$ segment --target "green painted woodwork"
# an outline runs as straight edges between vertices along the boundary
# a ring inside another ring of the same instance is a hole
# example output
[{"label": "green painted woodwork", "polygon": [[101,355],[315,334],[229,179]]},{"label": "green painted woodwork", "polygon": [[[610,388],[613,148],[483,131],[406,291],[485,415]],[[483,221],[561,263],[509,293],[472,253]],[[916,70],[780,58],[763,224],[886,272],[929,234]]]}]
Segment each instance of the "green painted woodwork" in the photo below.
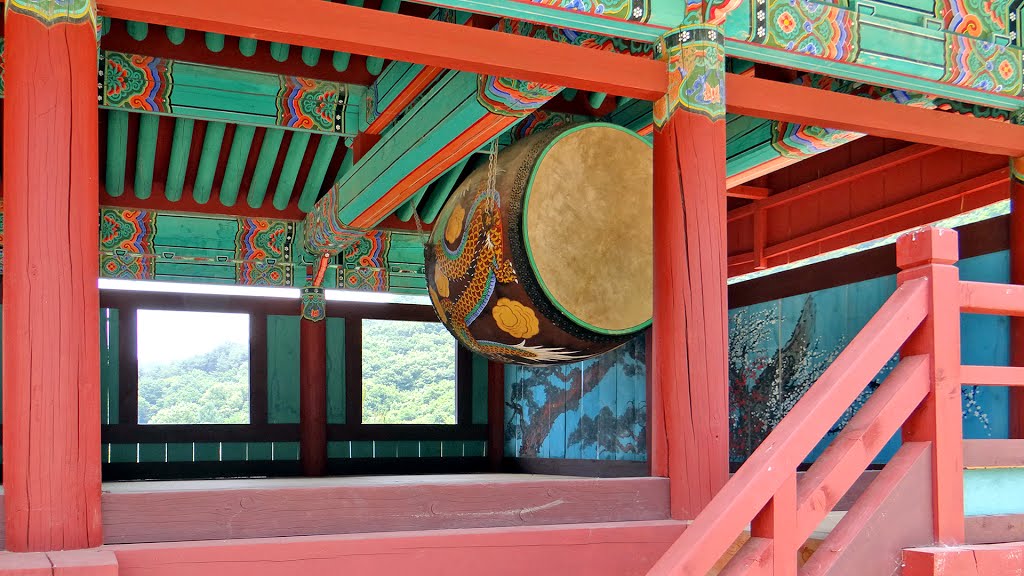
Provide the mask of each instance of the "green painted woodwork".
[{"label": "green painted woodwork", "polygon": [[561,94],[564,100],[571,102],[575,99],[578,93],[578,90],[570,88],[562,90]]},{"label": "green painted woodwork", "polygon": [[126,24],[127,31],[130,37],[137,41],[143,41],[148,35],[148,24],[144,22],[128,21]]},{"label": "green painted woodwork", "polygon": [[415,441],[395,441],[396,455],[398,457],[419,457],[419,442]]},{"label": "green painted woodwork", "polygon": [[292,195],[299,169],[308,144],[310,134],[303,132],[293,132],[285,158],[278,176],[278,180],[273,199],[273,206],[282,211],[287,207]]},{"label": "green painted woodwork", "polygon": [[478,440],[471,440],[463,442],[463,455],[466,457],[482,457],[486,455],[486,442]]},{"label": "green painted woodwork", "polygon": [[171,201],[179,201],[182,196],[191,146],[194,126],[194,120],[187,118],[176,118],[170,155],[168,163],[168,170],[165,185],[165,197]]},{"label": "green painted woodwork", "polygon": [[144,443],[139,445],[138,456],[138,460],[140,463],[149,462],[166,462],[166,444],[148,444]]},{"label": "green painted woodwork", "polygon": [[175,45],[179,45],[183,43],[186,36],[186,30],[182,28],[174,27],[166,27],[165,30],[166,35],[170,42]]},{"label": "green painted woodwork", "polygon": [[413,108],[387,131],[381,140],[346,173],[329,193],[337,193],[340,220],[344,223],[351,222],[385,194],[391,191],[400,180],[426,162],[455,136],[466,131],[489,112],[477,101],[477,75],[469,73],[450,71],[444,74]]},{"label": "green painted woodwork", "polygon": [[221,452],[220,461],[243,461],[247,460],[247,447],[246,443],[239,443],[223,442],[220,446]]},{"label": "green painted woodwork", "polygon": [[270,53],[273,59],[279,62],[283,62],[288,59],[290,50],[290,44],[272,42],[270,45]]},{"label": "green painted woodwork", "polygon": [[358,134],[365,87],[323,80],[235,69],[106,51],[104,55],[104,78],[102,107],[258,126],[278,126],[301,132],[333,133],[342,136],[354,136]]},{"label": "green painted woodwork", "polygon": [[207,461],[220,461],[220,443],[212,442],[198,442],[194,444],[194,460],[198,462]]},{"label": "green painted woodwork", "polygon": [[299,315],[289,316],[269,315],[267,319],[267,357],[268,423],[299,423],[299,395],[300,361],[299,341],[300,319]]},{"label": "green painted woodwork", "polygon": [[220,202],[226,206],[232,206],[236,203],[239,189],[249,155],[251,145],[255,130],[252,126],[238,125],[234,132],[232,143],[220,189]]},{"label": "green painted woodwork", "polygon": [[418,206],[430,185],[429,183],[422,187],[396,211],[396,215],[402,222],[408,222],[416,212]]},{"label": "green painted woodwork", "polygon": [[111,28],[112,23],[111,18],[104,16],[100,16],[99,20],[100,26],[100,34],[101,38],[109,33]]},{"label": "green painted woodwork", "polygon": [[420,211],[420,216],[423,222],[430,224],[434,221],[454,187],[469,161],[471,157],[467,157],[456,165],[435,182],[426,198]]},{"label": "green painted woodwork", "polygon": [[134,463],[138,461],[138,444],[109,444],[109,462],[114,463]]},{"label": "green painted woodwork", "polygon": [[207,32],[205,35],[205,43],[208,50],[215,53],[219,53],[224,49],[225,43],[225,37],[223,34]]},{"label": "green painted woodwork", "polygon": [[464,453],[464,441],[441,441],[441,457],[462,457]]},{"label": "green painted woodwork", "polygon": [[348,148],[339,167],[334,179],[333,182],[336,182],[340,180],[352,169],[353,165],[354,154],[352,148]]},{"label": "green painted woodwork", "polygon": [[142,115],[139,120],[138,144],[136,150],[136,165],[134,190],[135,196],[141,199],[148,199],[152,192],[153,174],[157,141],[158,137],[159,117],[155,115]]},{"label": "green painted woodwork", "polygon": [[209,122],[207,124],[198,167],[193,187],[193,199],[200,204],[208,203],[210,197],[225,130],[225,124],[220,122]]},{"label": "green painted woodwork", "polygon": [[316,66],[319,61],[321,51],[319,48],[303,47],[301,53],[301,58],[306,65],[311,67]]},{"label": "green painted woodwork", "polygon": [[441,441],[421,441],[419,446],[420,452],[420,457],[440,457],[442,450]]},{"label": "green painted woodwork", "polygon": [[398,456],[398,442],[394,441],[373,441],[373,458],[393,458]]},{"label": "green painted woodwork", "polygon": [[381,112],[385,111],[425,67],[421,65],[398,61],[392,61],[373,83],[369,90],[369,96],[364,116],[367,125],[375,120]]},{"label": "green painted woodwork", "polygon": [[588,102],[591,108],[596,109],[600,108],[606,99],[607,95],[606,93],[593,92],[588,97]]},{"label": "green painted woodwork", "polygon": [[284,134],[284,130],[268,128],[265,133],[262,142],[260,151],[251,181],[247,199],[248,205],[253,208],[258,208],[262,206],[276,160]]},{"label": "green painted woodwork", "polygon": [[350,445],[350,453],[352,458],[372,458],[374,455],[374,447],[372,441],[352,441]]},{"label": "green painted woodwork", "polygon": [[336,71],[343,72],[347,70],[351,59],[351,54],[346,52],[334,52],[332,55],[332,65]]},{"label": "green painted woodwork", "polygon": [[119,424],[119,378],[120,374],[119,341],[119,310],[102,308],[100,319],[100,382],[101,404],[101,424]]},{"label": "green painted woodwork", "polygon": [[247,57],[250,57],[254,55],[257,49],[258,41],[252,38],[238,38],[238,45],[240,53]]},{"label": "green painted woodwork", "polygon": [[166,446],[166,454],[167,462],[190,462],[194,461],[194,443],[168,443]]},{"label": "green painted woodwork", "polygon": [[273,444],[269,442],[251,442],[247,444],[247,459],[250,461],[268,461],[272,460],[273,450]]},{"label": "green painted woodwork", "polygon": [[1024,514],[1024,468],[993,468],[991,469],[969,469],[964,472],[964,494],[965,516],[973,516],[1016,514]]},{"label": "green painted woodwork", "polygon": [[474,354],[472,360],[472,399],[471,424],[486,424],[488,415],[488,360],[481,356]]},{"label": "green painted woodwork", "polygon": [[299,460],[299,442],[273,442],[273,461],[295,461]]},{"label": "green painted woodwork", "polygon": [[299,209],[304,212],[308,212],[314,205],[321,191],[328,168],[337,146],[340,140],[340,136],[321,135],[301,193],[298,202]]},{"label": "green painted woodwork", "polygon": [[339,458],[350,458],[350,441],[329,441],[327,450],[328,458],[332,459]]},{"label": "green painted woodwork", "polygon": [[[341,318],[328,317],[326,329],[327,420],[329,424],[344,424],[346,415],[345,362],[345,319]],[[348,448],[346,444],[346,455]]]},{"label": "green painted woodwork", "polygon": [[[319,256],[305,251],[301,224],[294,221],[114,208],[102,208],[100,216],[105,232],[100,245],[100,268],[102,276],[110,278],[285,287],[304,285],[306,267],[319,262]],[[425,293],[423,250],[419,235],[411,232],[371,231],[339,259],[329,265],[323,286],[327,288],[343,286],[349,289],[417,294]],[[343,367],[337,368],[332,385],[343,386]],[[334,353],[342,353],[343,347],[340,343]],[[339,355],[334,361],[343,363],[343,357]]]},{"label": "green painted woodwork", "polygon": [[125,189],[125,167],[127,156],[128,124],[128,113],[123,111],[110,111],[107,116],[107,141],[105,183],[107,193],[115,197],[121,196]]}]

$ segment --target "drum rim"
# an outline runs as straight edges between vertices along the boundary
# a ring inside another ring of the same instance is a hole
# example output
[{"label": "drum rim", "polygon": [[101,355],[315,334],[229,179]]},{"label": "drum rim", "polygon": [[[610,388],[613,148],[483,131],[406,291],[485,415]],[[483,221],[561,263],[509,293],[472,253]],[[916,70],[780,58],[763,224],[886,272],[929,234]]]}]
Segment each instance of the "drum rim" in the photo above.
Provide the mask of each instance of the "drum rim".
[{"label": "drum rim", "polygon": [[530,241],[527,222],[529,207],[529,200],[537,173],[537,168],[554,145],[568,135],[586,128],[603,127],[613,128],[628,134],[653,149],[653,143],[644,138],[634,131],[622,126],[607,122],[588,122],[569,127],[554,137],[540,152],[534,162],[534,170],[532,170],[525,186],[522,198],[521,225],[524,249],[535,280],[546,297],[547,301],[572,322],[585,329],[599,334],[611,336],[622,336],[634,334],[652,325],[653,318],[631,327],[620,329],[608,329],[593,325],[583,320],[568,310],[554,297],[537,268]]}]

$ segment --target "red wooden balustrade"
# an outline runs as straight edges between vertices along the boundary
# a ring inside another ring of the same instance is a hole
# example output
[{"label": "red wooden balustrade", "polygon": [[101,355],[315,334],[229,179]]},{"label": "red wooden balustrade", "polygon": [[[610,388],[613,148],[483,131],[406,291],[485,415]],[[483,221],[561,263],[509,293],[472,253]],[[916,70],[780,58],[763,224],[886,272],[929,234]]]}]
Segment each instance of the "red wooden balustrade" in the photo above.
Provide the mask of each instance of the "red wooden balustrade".
[{"label": "red wooden balustrade", "polygon": [[[751,534],[721,574],[797,575],[799,549],[890,439],[902,429],[904,444],[885,471],[902,478],[910,470],[902,464],[930,451],[933,533],[935,541],[953,545],[964,542],[963,453],[960,395],[961,377],[959,338],[960,311],[1024,315],[1024,287],[960,282],[956,265],[958,248],[956,232],[930,227],[903,235],[897,243],[898,287],[896,291],[649,572],[649,576],[705,576],[749,525]],[[901,361],[805,474],[798,479],[795,470],[889,360],[899,352]],[[965,377],[997,385],[1024,385],[1021,372],[1005,368],[963,367]],[[845,518],[822,546],[836,548],[849,543],[862,528],[856,518]],[[801,575],[828,574],[833,565],[827,553],[801,568]]]}]

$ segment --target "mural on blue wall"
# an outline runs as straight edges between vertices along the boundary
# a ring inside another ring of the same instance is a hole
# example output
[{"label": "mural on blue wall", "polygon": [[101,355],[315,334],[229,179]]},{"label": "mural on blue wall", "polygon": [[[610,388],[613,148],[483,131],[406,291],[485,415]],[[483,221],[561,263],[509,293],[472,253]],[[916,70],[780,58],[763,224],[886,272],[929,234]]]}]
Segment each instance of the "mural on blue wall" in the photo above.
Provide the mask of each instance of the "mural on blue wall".
[{"label": "mural on blue wall", "polygon": [[561,366],[541,367],[506,366],[506,421],[505,430],[506,454],[511,456],[627,460],[646,460],[646,378],[644,337],[640,336],[620,348],[593,359]]},{"label": "mural on blue wall", "polygon": [[[730,441],[732,461],[742,462],[810,387],[895,290],[896,277],[890,276],[729,310]],[[610,353],[581,363],[545,368],[506,366],[506,455],[528,457],[645,460],[646,456],[646,400],[643,336]],[[1009,359],[1008,318],[966,314],[962,315],[962,360],[964,364],[1007,365]],[[964,435],[968,438],[1007,438],[1007,388],[967,386],[963,388]],[[991,282],[1008,282],[1008,255],[1006,251],[963,260],[960,265],[962,279]],[[866,387],[865,391],[810,454],[807,461],[813,461],[897,364],[895,356]],[[898,447],[898,438],[893,438],[875,461],[885,463]]]}]

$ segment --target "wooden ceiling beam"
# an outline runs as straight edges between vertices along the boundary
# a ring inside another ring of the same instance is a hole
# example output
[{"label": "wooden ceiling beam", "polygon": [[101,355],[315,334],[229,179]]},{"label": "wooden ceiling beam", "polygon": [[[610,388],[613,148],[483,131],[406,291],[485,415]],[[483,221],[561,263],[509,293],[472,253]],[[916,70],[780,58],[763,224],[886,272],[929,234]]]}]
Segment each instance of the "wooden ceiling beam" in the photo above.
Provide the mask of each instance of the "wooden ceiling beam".
[{"label": "wooden ceiling beam", "polygon": [[732,113],[857,132],[888,138],[978,152],[1016,157],[1024,155],[1024,126],[908,106],[781,82],[776,82],[727,73],[726,94],[727,110]]},{"label": "wooden ceiling beam", "polygon": [[727,189],[727,197],[755,200],[763,200],[768,198],[773,191],[769,188],[746,185],[739,185]]},{"label": "wooden ceiling beam", "polygon": [[104,0],[98,5],[100,14],[109,17],[344,52],[485,74],[491,74],[650,100],[661,97],[667,88],[667,76],[664,64],[653,60],[442,22],[317,0],[293,0],[285,11],[278,0],[150,0],[142,4],[136,0]]}]

